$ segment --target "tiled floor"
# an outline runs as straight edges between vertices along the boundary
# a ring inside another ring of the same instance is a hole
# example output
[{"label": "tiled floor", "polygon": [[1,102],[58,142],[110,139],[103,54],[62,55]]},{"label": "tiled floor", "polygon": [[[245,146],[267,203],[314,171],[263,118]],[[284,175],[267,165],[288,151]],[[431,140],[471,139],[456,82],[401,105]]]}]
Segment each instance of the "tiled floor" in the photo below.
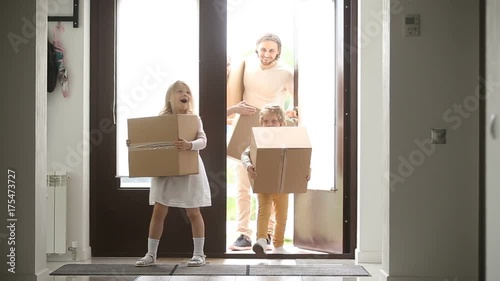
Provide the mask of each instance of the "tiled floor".
[{"label": "tiled floor", "polygon": [[[379,276],[380,264],[361,264],[371,275],[371,277],[303,277],[285,276],[281,277],[249,276],[209,276],[205,277],[201,276],[107,276],[99,277],[77,276],[68,277],[62,276],[50,276],[48,281],[178,281],[205,280],[238,281],[248,281],[252,280],[265,281],[278,281],[285,280],[298,281],[302,280],[307,281],[324,281],[328,280],[333,281],[374,281],[379,280]],[[273,265],[274,264],[288,265],[321,264],[356,264],[353,260],[312,259],[286,259],[282,260],[272,259],[211,259],[206,259],[212,264],[242,264],[246,265],[261,264]],[[127,263],[134,264],[137,258],[94,258],[82,263],[96,263],[94,264],[111,263],[122,264]],[[156,262],[161,263],[178,263],[187,262],[188,259],[172,258],[161,258]],[[48,268],[52,271],[69,262],[48,262]]]},{"label": "tiled floor", "polygon": [[[283,280],[300,281],[300,280],[309,281],[378,281],[379,279],[381,264],[360,264],[370,273],[371,277],[311,277],[289,276],[272,276],[268,277],[264,276],[168,276],[86,276],[49,276],[48,281],[193,281],[197,280],[224,281],[279,281]],[[296,265],[319,264],[345,264],[349,265],[356,264],[354,260],[313,259],[256,259],[252,258],[246,259],[242,258],[214,259],[208,257],[206,260],[212,264],[251,265]],[[101,264],[105,263],[120,264],[134,264],[138,258],[93,258],[83,263],[88,263]],[[304,250],[294,247],[289,242],[285,247],[290,254],[319,254],[319,256],[323,253]],[[189,258],[159,258],[156,263],[174,264],[187,262]],[[48,262],[49,271],[55,270],[64,265],[71,262]],[[253,255],[253,250],[233,252],[229,249],[227,254],[246,254]],[[228,248],[236,238],[228,234],[227,241]],[[236,229],[236,222],[228,222],[227,229]],[[252,226],[255,228],[255,221],[251,221]]]}]

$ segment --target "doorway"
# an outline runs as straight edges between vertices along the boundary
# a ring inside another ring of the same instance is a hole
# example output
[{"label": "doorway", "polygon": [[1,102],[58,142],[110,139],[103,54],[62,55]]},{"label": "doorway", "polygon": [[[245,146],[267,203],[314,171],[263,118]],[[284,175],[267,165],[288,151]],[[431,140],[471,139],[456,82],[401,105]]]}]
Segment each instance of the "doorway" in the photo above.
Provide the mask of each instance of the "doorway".
[{"label": "doorway", "polygon": [[[122,184],[122,178],[117,165],[117,155],[120,133],[116,125],[117,99],[116,94],[119,90],[116,81],[117,74],[124,69],[117,67],[118,40],[117,15],[119,9],[117,0],[91,0],[91,62],[90,69],[91,97],[90,104],[91,130],[99,130],[104,121],[113,124],[102,136],[102,140],[99,145],[91,148],[90,200],[91,208],[90,220],[92,256],[142,256],[146,248],[147,231],[152,209],[148,202],[148,187],[130,180],[127,187]],[[212,207],[202,210],[206,225],[206,242],[205,253],[211,257],[239,257],[226,254],[227,238],[226,220],[227,188],[225,146],[226,140],[225,91],[227,10],[231,1],[221,0],[196,1],[195,9],[198,19],[190,19],[198,23],[198,71],[199,113],[202,117],[209,142],[208,147],[200,153],[205,165],[212,192]],[[192,249],[192,241],[189,226],[184,211],[177,209],[169,212],[159,249],[159,256],[190,256]],[[356,187],[355,178],[344,176],[338,179],[346,186],[343,198],[343,216],[351,217],[344,226],[343,252],[339,254],[326,254],[325,258],[354,258],[355,232],[345,233],[346,229],[355,229],[355,191]],[[348,172],[355,174],[355,152],[348,152],[350,147],[344,144],[356,143],[355,132],[356,118],[343,119],[337,128],[342,128],[348,138],[342,141],[344,145],[344,166],[352,165]],[[342,103],[343,111],[355,116],[355,97],[355,90],[350,83],[351,75],[356,73],[347,66],[348,73],[337,73],[335,79],[349,91],[344,95],[346,102]],[[337,13],[349,16],[348,22],[354,20],[351,16],[356,14],[355,7],[349,4],[340,6],[345,8]],[[145,49],[150,41],[139,31],[138,44]],[[167,30],[157,31],[158,36],[167,36],[169,26]],[[343,61],[353,62],[352,55],[342,57]],[[179,10],[171,9],[163,11],[167,14]],[[156,115],[158,110],[152,110],[150,116]],[[140,2],[146,7],[155,8],[149,4]],[[306,254],[297,255],[306,258]],[[182,24],[174,28],[182,28]],[[140,56],[140,50],[136,54]]]},{"label": "doorway", "polygon": [[[287,68],[294,69],[295,90],[286,97],[284,109],[299,108],[299,125],[306,128],[313,148],[311,162],[312,176],[308,186],[309,192],[305,194],[290,194],[288,217],[285,235],[285,248],[289,254],[314,254],[343,253],[342,241],[343,237],[343,184],[337,181],[344,169],[342,161],[343,151],[342,131],[337,130],[337,122],[343,120],[344,114],[337,115],[337,111],[343,112],[343,108],[338,106],[344,101],[342,87],[341,75],[336,74],[343,65],[343,55],[338,56],[343,50],[341,44],[338,52],[336,41],[341,40],[343,32],[337,32],[337,25],[343,26],[336,7],[343,11],[343,5],[337,1],[326,0],[304,1],[275,0],[271,1],[259,0],[238,1],[237,5],[228,4],[227,15],[227,48],[229,68],[237,70],[242,61],[256,58],[256,40],[265,33],[272,33],[278,36],[282,43],[279,63]],[[255,243],[257,203],[255,193],[251,198],[250,222],[247,228],[244,221],[238,222],[238,187],[241,183],[238,174],[239,160],[227,157],[227,245],[229,254],[242,253],[254,254],[249,247],[240,247],[241,241],[233,245],[234,239],[251,229],[253,237],[248,237]],[[323,227],[310,226],[308,223],[313,215],[324,217]],[[309,212],[311,204],[328,211],[322,212]],[[233,125],[228,125],[228,131],[233,130]],[[231,115],[227,123],[232,123]],[[322,30],[318,36],[316,30]],[[319,237],[320,233],[329,233]],[[328,198],[325,202],[322,198]]]}]

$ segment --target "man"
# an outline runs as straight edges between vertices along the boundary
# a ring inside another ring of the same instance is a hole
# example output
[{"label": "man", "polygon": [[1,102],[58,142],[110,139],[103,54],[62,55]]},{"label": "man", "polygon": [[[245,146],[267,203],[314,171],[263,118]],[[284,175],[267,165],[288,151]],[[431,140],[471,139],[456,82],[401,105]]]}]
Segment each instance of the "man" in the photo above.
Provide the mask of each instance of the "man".
[{"label": "man", "polygon": [[[230,118],[235,113],[242,115],[251,115],[257,112],[256,108],[261,108],[266,104],[273,103],[278,104],[285,108],[285,103],[287,99],[293,97],[293,71],[278,61],[281,53],[281,41],[279,37],[274,34],[268,33],[260,37],[256,43],[256,57],[249,57],[237,68],[229,73],[228,77],[227,94],[227,114]],[[229,248],[232,250],[249,250],[252,246],[252,241],[251,239],[252,231],[249,227],[251,208],[251,196],[250,183],[245,170],[240,162],[238,165],[238,180],[236,201],[237,217],[238,224],[237,231],[239,235],[237,239]],[[268,245],[272,239],[271,235],[274,231],[274,219],[271,218],[268,229]],[[290,117],[296,117],[290,109],[286,114]]]}]

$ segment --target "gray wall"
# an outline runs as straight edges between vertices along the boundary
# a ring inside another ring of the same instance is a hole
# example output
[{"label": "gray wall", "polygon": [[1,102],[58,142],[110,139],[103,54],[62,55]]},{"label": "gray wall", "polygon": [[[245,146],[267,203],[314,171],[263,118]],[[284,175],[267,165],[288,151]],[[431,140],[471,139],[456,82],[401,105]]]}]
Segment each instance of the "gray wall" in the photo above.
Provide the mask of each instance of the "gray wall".
[{"label": "gray wall", "polygon": [[[384,98],[386,141],[384,154],[388,176],[383,195],[384,205],[383,271],[393,280],[431,276],[436,279],[417,279],[420,280],[475,280],[478,274],[478,242],[479,122],[477,89],[479,85],[479,4],[475,1],[456,1],[438,0],[407,1],[392,0],[384,2],[386,11],[391,7],[390,18],[384,40],[385,67],[384,80]],[[403,15],[417,12],[421,19],[421,37],[403,37]],[[437,145],[428,143],[431,128],[443,128],[447,130],[447,143]]]},{"label": "gray wall", "polygon": [[[0,240],[0,280],[42,280],[48,277],[47,273],[45,253],[46,233],[44,226],[46,183],[46,49],[47,37],[46,1],[42,0],[19,1],[7,0],[0,3],[2,14],[0,18],[1,50],[2,66],[0,72],[2,79],[2,100],[0,104],[1,140],[1,168],[3,176],[0,202],[3,210],[0,214],[1,227]],[[8,169],[15,171],[15,215],[16,221],[7,221],[7,199],[7,179]],[[15,255],[15,274],[8,271],[7,257],[12,251]],[[15,244],[8,245],[8,237],[15,238]],[[5,226],[13,222],[16,226],[10,230]],[[15,247],[13,252],[10,247]]]}]

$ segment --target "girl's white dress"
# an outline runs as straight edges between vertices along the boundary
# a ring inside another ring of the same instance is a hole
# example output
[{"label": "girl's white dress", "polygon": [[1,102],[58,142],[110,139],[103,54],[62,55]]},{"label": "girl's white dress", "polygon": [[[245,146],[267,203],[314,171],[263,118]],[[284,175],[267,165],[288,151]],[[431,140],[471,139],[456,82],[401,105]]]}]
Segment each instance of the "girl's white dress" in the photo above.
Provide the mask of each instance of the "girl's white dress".
[{"label": "girl's white dress", "polygon": [[[207,177],[201,157],[198,154],[199,164],[199,174],[183,176],[157,177],[152,177],[151,186],[149,197],[150,205],[154,205],[157,202],[163,205],[171,207],[188,208],[193,208],[211,206],[211,194]],[[205,148],[207,142],[206,135],[203,129],[202,120],[198,118],[199,123],[198,130],[197,139],[192,142],[192,150],[201,150]]]}]

